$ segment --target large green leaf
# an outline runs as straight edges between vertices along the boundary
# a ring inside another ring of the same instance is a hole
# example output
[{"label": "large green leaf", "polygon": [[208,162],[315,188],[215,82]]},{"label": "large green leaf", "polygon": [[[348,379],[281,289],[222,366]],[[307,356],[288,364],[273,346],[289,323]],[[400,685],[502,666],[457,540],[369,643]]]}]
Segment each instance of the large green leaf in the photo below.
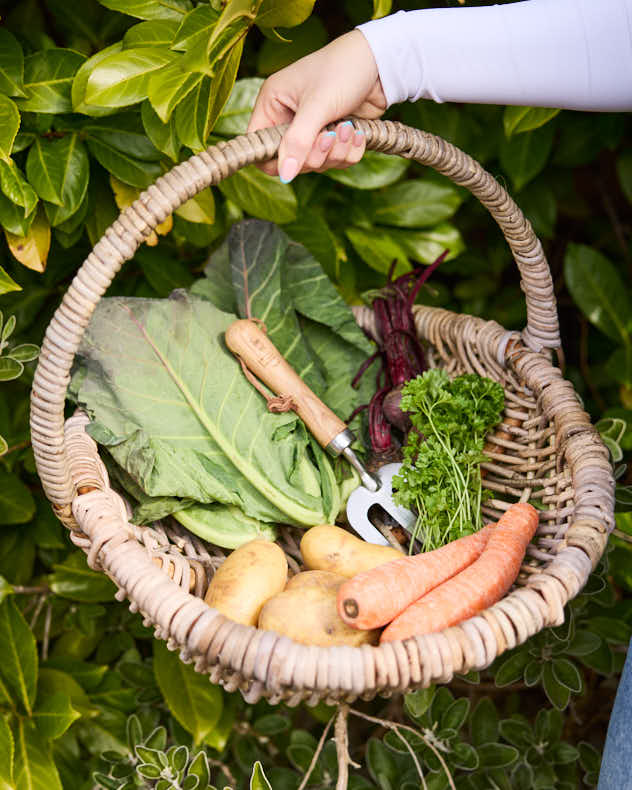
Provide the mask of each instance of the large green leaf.
[{"label": "large green leaf", "polygon": [[38,137],[29,150],[26,169],[29,180],[41,198],[58,206],[63,206],[69,216],[77,209],[85,197],[88,188],[89,172],[88,154],[77,133],[73,133],[53,141]]},{"label": "large green leaf", "polygon": [[194,746],[201,744],[207,736],[211,734],[219,721],[223,710],[223,693],[220,687],[210,683],[206,675],[195,672],[192,665],[183,663],[177,654],[169,651],[164,642],[156,640],[154,644],[154,673],[159,687],[171,713],[184,729],[192,734]]},{"label": "large green leaf", "polygon": [[501,141],[500,152],[500,162],[503,169],[510,177],[515,189],[519,190],[535,177],[545,166],[553,146],[554,127],[551,123],[539,128],[516,136],[509,139],[505,138]]},{"label": "large green leaf", "polygon": [[163,122],[169,121],[176,106],[192,91],[200,84],[204,76],[202,73],[191,72],[185,69],[179,61],[175,61],[157,72],[151,75],[148,83],[147,94],[153,108]]},{"label": "large green leaf", "polygon": [[74,710],[67,695],[63,693],[55,693],[38,700],[38,705],[33,714],[33,720],[41,735],[48,740],[60,737],[81,714]]},{"label": "large green leaf", "polygon": [[4,467],[0,465],[0,524],[18,524],[28,522],[34,515],[36,506],[31,492],[18,476],[10,472]]},{"label": "large green leaf", "polygon": [[541,127],[557,115],[561,109],[538,108],[519,106],[509,106],[505,108],[503,120],[505,133],[508,138],[515,134],[532,130]]},{"label": "large green leaf", "polygon": [[68,49],[51,48],[38,51],[26,57],[24,64],[24,90],[27,96],[16,100],[20,110],[43,113],[63,113],[72,111],[71,88],[75,74],[85,59],[83,55]]},{"label": "large green leaf", "polygon": [[285,225],[284,230],[292,239],[306,247],[318,261],[328,275],[335,280],[339,279],[338,264],[340,255],[335,237],[323,216],[313,209],[301,207],[294,222]]},{"label": "large green leaf", "polygon": [[88,148],[97,161],[110,173],[125,183],[138,188],[144,188],[150,185],[162,172],[159,162],[142,161],[130,156],[100,137],[89,137],[87,141]]},{"label": "large green leaf", "polygon": [[172,42],[179,25],[176,19],[163,19],[165,20],[145,21],[137,24],[128,29],[123,38],[123,48],[133,48],[147,46],[169,47]]},{"label": "large green leaf", "polygon": [[28,215],[25,216],[25,212],[23,207],[17,205],[11,200],[0,193],[0,223],[5,231],[20,237],[26,236],[37,212],[33,211]]},{"label": "large green leaf", "polygon": [[100,4],[112,10],[142,19],[149,20],[170,19],[179,20],[192,8],[190,0],[99,0]]},{"label": "large green leaf", "polygon": [[212,31],[219,19],[220,12],[209,5],[200,5],[188,13],[183,19],[176,33],[171,45],[173,50],[185,52],[200,49],[205,60],[206,56],[206,46]]},{"label": "large green leaf", "polygon": [[175,162],[178,160],[178,155],[181,145],[178,139],[176,129],[175,118],[171,117],[167,123],[164,123],[157,114],[148,99],[141,104],[141,115],[144,128],[148,138],[156,148],[167,155]]},{"label": "large green leaf", "polygon": [[352,167],[340,170],[332,169],[326,171],[325,175],[334,180],[346,185],[357,189],[370,190],[389,185],[399,180],[407,169],[410,163],[406,158],[371,151],[367,151],[359,162]]},{"label": "large green leaf", "polygon": [[351,227],[347,229],[346,234],[357,253],[370,267],[382,273],[387,274],[391,267],[393,261],[397,261],[395,269],[395,276],[411,269],[405,248],[398,240],[397,235],[387,229]]},{"label": "large green leaf", "polygon": [[320,17],[316,15],[312,15],[303,23],[289,30],[285,30],[281,33],[287,41],[280,42],[277,37],[267,37],[259,50],[257,58],[257,72],[262,75],[269,75],[293,63],[297,60],[326,45],[329,38],[327,31]]},{"label": "large green leaf", "polygon": [[90,139],[96,139],[113,148],[136,159],[149,162],[154,162],[161,159],[160,152],[146,136],[140,119],[137,112],[128,112],[130,111],[91,121],[83,125],[82,130],[84,135]]},{"label": "large green leaf", "polygon": [[463,239],[457,228],[449,223],[439,223],[433,227],[420,230],[399,230],[395,229],[389,230],[389,235],[406,253],[408,257],[416,261],[429,264],[447,250],[446,261],[459,255],[466,248]]},{"label": "large green leaf", "polygon": [[99,62],[88,77],[85,96],[85,103],[108,107],[124,107],[143,100],[147,95],[148,82],[151,74],[172,62],[176,56],[165,48],[155,47],[139,47],[132,49],[126,49],[119,52],[113,52]]},{"label": "large green leaf", "polygon": [[242,169],[226,180],[219,183],[219,187],[226,197],[252,216],[281,224],[295,220],[297,213],[297,201],[291,185],[281,183],[278,178],[267,175],[254,166],[249,166]]},{"label": "large green leaf", "polygon": [[242,41],[246,33],[255,19],[262,0],[227,0],[217,23],[214,27],[207,43],[207,55],[209,67],[213,67],[216,62],[225,57],[238,42]]},{"label": "large green leaf", "polygon": [[234,85],[229,97],[213,129],[214,133],[229,136],[246,133],[249,120],[260,88],[263,83],[263,79],[256,77],[239,79]]},{"label": "large green leaf", "polygon": [[0,268],[0,295],[3,295],[12,291],[18,291],[22,290],[21,286],[14,281],[6,272],[1,266]]},{"label": "large green leaf", "polygon": [[7,597],[0,605],[0,675],[6,687],[11,691],[14,703],[20,712],[31,714],[35,700],[38,668],[37,648],[34,636],[12,597]]},{"label": "large green leaf", "polygon": [[51,754],[50,744],[45,741],[31,721],[24,719],[15,719],[13,731],[15,743],[15,761],[14,773],[16,790],[62,790],[58,772]]},{"label": "large green leaf", "polygon": [[461,197],[455,188],[450,185],[421,179],[413,179],[388,187],[373,195],[372,220],[380,224],[411,228],[431,226],[450,218],[454,214],[461,202]]},{"label": "large green leaf", "polygon": [[307,492],[295,477],[295,471],[311,469],[311,480],[321,480],[307,452],[308,436],[294,414],[271,414],[260,396],[243,375],[239,364],[223,345],[223,334],[235,317],[221,312],[205,300],[189,298],[180,292],[177,299],[164,300],[102,299],[88,328],[79,355],[91,361],[83,379],[77,378],[77,400],[85,406],[98,424],[92,428],[114,457],[149,495],[189,497],[203,503],[217,501],[241,507],[249,515],[265,521],[289,521],[308,524],[326,521],[340,506],[334,499]]},{"label": "large green leaf", "polygon": [[73,80],[71,92],[72,107],[75,112],[85,114],[94,117],[99,117],[110,114],[116,111],[116,108],[102,107],[94,105],[89,105],[86,101],[86,91],[89,78],[96,66],[112,54],[120,52],[123,48],[123,42],[119,41],[97,52],[80,66]]},{"label": "large green leaf", "polygon": [[632,326],[632,301],[629,288],[611,262],[599,252],[585,245],[568,244],[564,262],[564,273],[566,284],[575,302],[588,319],[603,332],[614,340],[629,343]]},{"label": "large green leaf", "polygon": [[13,773],[13,768],[15,745],[13,735],[5,717],[0,715],[0,755],[2,755],[0,762],[0,790],[14,790],[15,787]]},{"label": "large green leaf", "polygon": [[[0,156],[3,160],[8,162],[13,149],[14,142],[20,125],[20,114],[14,101],[3,95],[0,95]],[[0,27],[0,31],[4,30]]]},{"label": "large green leaf", "polygon": [[54,593],[62,597],[77,601],[88,603],[109,602],[113,599],[116,589],[113,583],[105,574],[94,571],[88,567],[84,553],[80,551],[76,551],[64,560],[64,562],[53,566],[53,572],[49,578],[49,584]]},{"label": "large green leaf", "polygon": [[24,97],[23,87],[24,73],[24,58],[22,48],[13,34],[3,26],[0,30],[0,93],[10,96]]},{"label": "large green leaf", "polygon": [[26,216],[30,215],[37,205],[38,198],[32,186],[26,180],[12,158],[8,162],[0,161],[0,185],[4,194],[15,204],[22,207]]},{"label": "large green leaf", "polygon": [[264,27],[271,28],[281,27],[284,28],[291,28],[305,21],[311,14],[314,4],[314,0],[263,0],[259,8],[257,16],[257,25]]}]

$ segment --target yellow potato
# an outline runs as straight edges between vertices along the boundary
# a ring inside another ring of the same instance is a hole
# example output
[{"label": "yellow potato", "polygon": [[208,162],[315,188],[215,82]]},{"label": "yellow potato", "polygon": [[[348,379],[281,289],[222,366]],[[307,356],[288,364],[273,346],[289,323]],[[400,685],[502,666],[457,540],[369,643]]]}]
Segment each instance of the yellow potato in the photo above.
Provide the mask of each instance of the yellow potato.
[{"label": "yellow potato", "polygon": [[303,644],[320,646],[378,644],[379,630],[361,631],[347,626],[338,615],[336,604],[338,586],[345,581],[345,577],[337,576],[338,582],[332,583],[334,579],[314,578],[295,582],[299,577],[309,575],[301,573],[292,579],[287,589],[267,601],[261,611],[258,623],[259,628],[273,631]]},{"label": "yellow potato", "polygon": [[331,590],[337,591],[339,587],[348,578],[338,574],[326,571],[314,570],[301,572],[290,578],[284,590],[292,590],[302,588],[307,588],[318,589],[324,592]]},{"label": "yellow potato", "polygon": [[390,561],[401,558],[404,554],[393,547],[376,545],[364,541],[341,528],[331,525],[320,525],[311,528],[304,534],[300,544],[300,548],[304,563],[308,569],[329,571],[347,577],[351,577],[359,573]]},{"label": "yellow potato", "polygon": [[286,585],[288,566],[284,552],[276,543],[262,539],[255,539],[244,544],[232,552],[217,570],[211,581],[205,597],[206,603],[215,608],[227,617],[237,622],[248,625],[256,625],[262,607],[267,600],[282,591]]}]

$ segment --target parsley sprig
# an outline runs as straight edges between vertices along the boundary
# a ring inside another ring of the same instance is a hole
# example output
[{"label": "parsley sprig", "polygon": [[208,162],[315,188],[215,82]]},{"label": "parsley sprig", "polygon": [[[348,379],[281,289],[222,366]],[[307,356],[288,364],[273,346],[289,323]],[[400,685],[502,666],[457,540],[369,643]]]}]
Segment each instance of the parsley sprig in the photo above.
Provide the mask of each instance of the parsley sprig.
[{"label": "parsley sprig", "polygon": [[393,480],[396,502],[419,513],[414,536],[420,539],[425,552],[482,528],[481,503],[492,494],[481,487],[480,462],[486,459],[483,453],[485,436],[499,421],[504,405],[504,393],[502,387],[491,379],[472,374],[461,375],[452,380],[443,369],[433,369],[408,382],[403,389],[401,409],[410,415],[412,426],[403,449],[404,459],[401,471]]}]

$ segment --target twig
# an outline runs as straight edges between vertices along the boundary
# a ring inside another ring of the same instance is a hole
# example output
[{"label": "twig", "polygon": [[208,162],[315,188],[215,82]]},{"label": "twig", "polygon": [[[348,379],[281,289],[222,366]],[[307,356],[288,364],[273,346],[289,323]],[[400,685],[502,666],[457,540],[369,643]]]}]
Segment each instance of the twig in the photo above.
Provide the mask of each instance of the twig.
[{"label": "twig", "polygon": [[28,447],[32,444],[30,440],[25,440],[25,441],[18,443],[7,448],[4,454],[5,456],[17,450],[23,449]]},{"label": "twig", "polygon": [[324,746],[327,735],[337,715],[336,712],[330,719],[325,727],[317,745],[316,749],[306,773],[297,790],[304,790],[313,771]]},{"label": "twig", "polygon": [[42,654],[42,661],[46,661],[48,657],[51,624],[52,618],[52,601],[49,600],[45,616],[44,629],[41,652]]},{"label": "twig", "polygon": [[46,585],[36,586],[32,586],[12,585],[12,589],[14,593],[19,594],[46,594],[50,592],[50,588]]},{"label": "twig", "polygon": [[232,786],[237,787],[236,780],[229,767],[222,761],[210,758],[207,756],[209,766],[219,768],[225,775]]},{"label": "twig", "polygon": [[402,737],[398,730],[402,730],[410,732],[421,739],[435,755],[440,763],[446,775],[451,790],[456,790],[452,776],[446,763],[439,751],[430,740],[423,735],[423,733],[407,725],[399,724],[363,713],[350,707],[348,712],[366,720],[380,725],[385,728],[393,730],[401,739]]},{"label": "twig", "polygon": [[46,595],[42,594],[38,599],[36,607],[33,616],[31,620],[30,625],[31,630],[33,630],[38,618],[41,611],[46,601]]},{"label": "twig", "polygon": [[335,722],[335,738],[338,767],[338,777],[336,785],[336,790],[346,790],[348,783],[348,770],[349,764],[356,768],[362,767],[351,760],[348,749],[348,731],[347,722],[349,707],[345,704],[340,704],[338,710]]}]

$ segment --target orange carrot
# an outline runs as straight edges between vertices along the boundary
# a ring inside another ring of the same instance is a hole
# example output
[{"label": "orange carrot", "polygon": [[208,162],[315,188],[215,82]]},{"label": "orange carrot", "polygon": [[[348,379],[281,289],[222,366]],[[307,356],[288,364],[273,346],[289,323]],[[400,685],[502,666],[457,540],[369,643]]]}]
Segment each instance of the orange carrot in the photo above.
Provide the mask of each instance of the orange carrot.
[{"label": "orange carrot", "polygon": [[478,532],[453,541],[435,550],[394,560],[357,574],[342,585],[338,592],[337,603],[339,616],[348,625],[362,630],[380,627],[390,622],[412,603],[443,582],[457,574],[477,559],[487,544],[492,526],[487,526]]},{"label": "orange carrot", "polygon": [[503,515],[490,535],[488,543],[481,555],[474,563],[409,606],[382,633],[381,642],[401,640],[417,635],[438,631],[471,617],[502,598],[515,580],[519,572],[526,548],[533,536],[538,524],[538,511],[527,503],[518,503],[511,506]]}]

